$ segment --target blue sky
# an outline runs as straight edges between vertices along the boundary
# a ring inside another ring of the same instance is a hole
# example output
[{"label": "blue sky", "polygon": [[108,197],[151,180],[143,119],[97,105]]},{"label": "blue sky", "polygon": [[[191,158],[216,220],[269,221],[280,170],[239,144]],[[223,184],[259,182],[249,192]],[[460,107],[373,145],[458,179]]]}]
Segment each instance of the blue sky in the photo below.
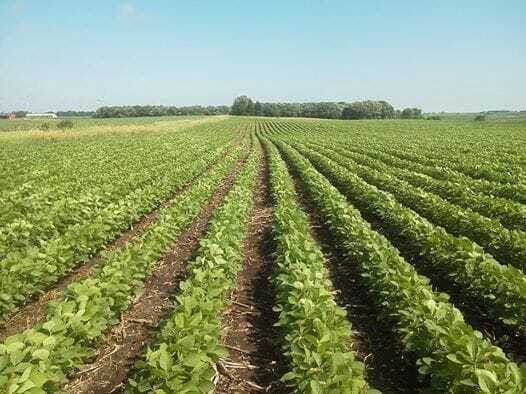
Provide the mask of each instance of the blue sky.
[{"label": "blue sky", "polygon": [[474,111],[488,109],[526,109],[526,0],[494,1],[327,1],[181,1],[177,0],[133,1],[0,0],[0,112],[18,109],[41,110],[94,109],[103,105],[148,104],[180,105],[203,104],[230,104],[235,95],[246,94],[261,101],[351,101],[365,99],[386,99],[396,107],[417,106],[427,111]]}]

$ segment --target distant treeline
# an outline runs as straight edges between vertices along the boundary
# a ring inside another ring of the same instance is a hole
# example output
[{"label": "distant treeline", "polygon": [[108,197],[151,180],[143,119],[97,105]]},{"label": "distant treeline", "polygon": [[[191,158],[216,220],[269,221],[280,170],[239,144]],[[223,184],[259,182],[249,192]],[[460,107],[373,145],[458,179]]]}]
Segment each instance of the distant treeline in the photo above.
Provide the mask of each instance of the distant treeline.
[{"label": "distant treeline", "polygon": [[230,106],[187,106],[183,107],[167,106],[135,105],[137,106],[107,106],[98,108],[93,116],[96,118],[111,118],[134,117],[180,116],[193,115],[218,115],[229,114],[230,110]]},{"label": "distant treeline", "polygon": [[62,117],[90,117],[94,115],[96,113],[93,111],[77,111],[70,110],[66,111],[59,111],[55,112],[57,116]]},{"label": "distant treeline", "polygon": [[240,96],[235,99],[231,109],[231,115],[238,115],[280,117],[302,117],[336,119],[388,119],[397,118],[410,119],[422,117],[422,110],[417,108],[406,108],[402,110],[395,110],[392,105],[384,101],[373,101],[369,100],[350,103],[342,102],[288,103],[263,103],[258,101],[254,102],[247,96]]}]

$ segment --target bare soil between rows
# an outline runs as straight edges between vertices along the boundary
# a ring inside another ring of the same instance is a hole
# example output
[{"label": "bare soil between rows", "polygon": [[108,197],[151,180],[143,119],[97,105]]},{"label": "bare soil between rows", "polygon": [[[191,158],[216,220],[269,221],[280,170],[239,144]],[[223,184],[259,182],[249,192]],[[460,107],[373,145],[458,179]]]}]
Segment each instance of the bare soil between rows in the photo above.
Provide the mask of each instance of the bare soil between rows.
[{"label": "bare soil between rows", "polygon": [[64,290],[72,283],[78,282],[91,276],[94,274],[94,269],[101,261],[103,252],[121,248],[135,239],[157,219],[161,210],[167,208],[172,205],[175,199],[190,188],[196,180],[211,170],[222,158],[209,163],[206,168],[191,179],[175,192],[159,206],[144,216],[130,227],[126,232],[122,233],[114,240],[102,247],[96,255],[83,263],[81,265],[58,281],[55,285],[44,293],[37,299],[23,306],[11,317],[0,326],[0,342],[4,341],[8,336],[14,335],[32,327],[45,318],[47,311],[47,305],[52,301],[60,297]]},{"label": "bare soil between rows", "polygon": [[280,377],[285,373],[286,363],[280,347],[281,339],[274,324],[277,320],[277,315],[272,309],[274,304],[275,296],[270,279],[274,267],[272,255],[273,247],[272,239],[273,211],[269,190],[267,161],[265,156],[261,162],[257,181],[253,191],[253,206],[243,250],[244,258],[244,268],[238,275],[236,286],[231,295],[231,305],[223,314],[222,321],[224,332],[222,343],[230,352],[229,358],[218,363],[219,378],[214,393],[286,393],[291,392],[280,381]]},{"label": "bare soil between rows", "polygon": [[185,278],[187,261],[195,255],[201,238],[205,233],[214,211],[219,205],[231,187],[237,175],[245,163],[249,152],[248,148],[242,155],[228,175],[223,179],[206,206],[194,220],[190,226],[179,238],[171,249],[157,265],[145,284],[144,292],[121,317],[119,324],[115,326],[108,332],[97,350],[95,359],[82,370],[74,374],[64,389],[73,394],[87,393],[98,394],[117,392],[123,389],[125,381],[133,364],[146,344],[150,343],[158,331],[158,327],[165,316],[172,309],[173,297],[177,293],[179,283]]}]

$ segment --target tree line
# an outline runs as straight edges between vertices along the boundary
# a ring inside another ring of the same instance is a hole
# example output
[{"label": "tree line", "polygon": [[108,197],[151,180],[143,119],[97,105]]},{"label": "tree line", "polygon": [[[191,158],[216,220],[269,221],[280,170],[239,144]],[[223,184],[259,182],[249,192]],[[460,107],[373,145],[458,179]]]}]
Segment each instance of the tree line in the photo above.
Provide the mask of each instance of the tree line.
[{"label": "tree line", "polygon": [[57,116],[62,117],[90,117],[94,115],[96,113],[93,111],[83,111],[70,110],[66,111],[59,111],[55,112]]},{"label": "tree line", "polygon": [[134,106],[107,106],[98,108],[93,116],[96,118],[114,118],[131,117],[176,116],[199,115],[222,115],[230,113],[230,106],[187,106],[183,107],[167,106],[136,105]]},{"label": "tree line", "polygon": [[422,118],[422,110],[418,108],[407,108],[400,110],[395,110],[392,105],[387,102],[382,100],[378,101],[367,100],[350,103],[342,102],[323,102],[301,103],[265,103],[257,101],[255,102],[247,96],[240,96],[235,98],[230,113],[234,115],[281,117],[303,117],[337,119],[391,119],[396,118],[409,119]]},{"label": "tree line", "polygon": [[[55,113],[60,117],[75,116],[92,116],[96,118],[152,117],[171,116],[206,115],[224,115],[228,114],[237,115],[279,117],[297,117],[339,119],[391,119],[396,118],[409,119],[422,118],[422,110],[417,108],[407,108],[400,110],[395,110],[392,105],[383,100],[377,101],[368,100],[349,103],[343,102],[272,103],[256,102],[246,96],[240,96],[235,98],[232,106],[202,106],[198,105],[178,107],[172,106],[139,105],[129,106],[103,106],[94,111],[59,111]],[[25,111],[15,111],[17,118],[23,117],[29,112]]]}]

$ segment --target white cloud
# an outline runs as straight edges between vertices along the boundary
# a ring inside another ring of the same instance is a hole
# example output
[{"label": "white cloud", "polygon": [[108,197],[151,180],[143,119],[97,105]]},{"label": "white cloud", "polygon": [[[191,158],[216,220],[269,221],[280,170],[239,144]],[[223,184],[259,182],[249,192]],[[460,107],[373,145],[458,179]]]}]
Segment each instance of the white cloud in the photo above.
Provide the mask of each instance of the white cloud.
[{"label": "white cloud", "polygon": [[128,21],[135,22],[142,22],[147,19],[147,15],[140,10],[133,4],[127,1],[121,3],[119,7],[119,13],[120,17]]},{"label": "white cloud", "polygon": [[126,2],[127,3],[122,3],[120,7],[120,11],[119,11],[121,16],[127,18],[135,18],[139,15],[134,5],[130,3]]}]

